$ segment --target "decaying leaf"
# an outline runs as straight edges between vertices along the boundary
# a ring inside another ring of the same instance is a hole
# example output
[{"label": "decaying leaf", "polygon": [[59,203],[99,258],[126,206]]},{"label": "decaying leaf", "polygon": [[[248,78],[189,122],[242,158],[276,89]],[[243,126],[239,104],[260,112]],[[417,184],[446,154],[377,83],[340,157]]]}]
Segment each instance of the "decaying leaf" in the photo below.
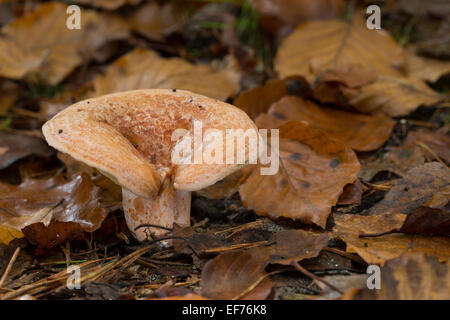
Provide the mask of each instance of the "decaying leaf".
[{"label": "decaying leaf", "polygon": [[81,12],[83,25],[81,29],[69,30],[66,26],[67,15],[66,11],[67,5],[59,2],[49,2],[42,4],[34,11],[10,23],[2,28],[3,37],[0,38],[0,75],[7,78],[20,79],[27,76],[37,80],[44,80],[51,84],[56,84],[66,77],[76,67],[82,63],[84,57],[94,53],[94,51],[109,41],[116,39],[122,39],[128,36],[128,26],[118,17],[104,14],[100,14],[94,11],[86,10]]},{"label": "decaying leaf", "polygon": [[242,93],[234,100],[233,104],[244,110],[254,121],[261,113],[266,113],[272,104],[287,95],[298,95],[304,97],[311,96],[311,90],[309,85],[303,77],[294,76],[280,80],[270,80],[263,86],[258,86]]},{"label": "decaying leaf", "polygon": [[42,139],[35,137],[27,135],[15,133],[8,133],[0,130],[0,169],[6,168],[14,162],[30,155],[36,155],[44,157],[48,157],[52,154],[52,150]]},{"label": "decaying leaf", "polygon": [[368,215],[375,215],[387,212],[399,212],[407,215],[417,208],[423,205],[432,198],[434,194],[444,187],[450,184],[450,170],[437,162],[431,162],[412,169],[408,171],[404,178],[396,182],[389,192],[385,195],[384,199],[367,211]]},{"label": "decaying leaf", "polygon": [[[95,93],[98,96],[109,93],[137,89],[151,88],[180,89],[187,90],[222,100],[237,93],[239,86],[239,74],[233,66],[234,62],[230,60],[228,62],[232,64],[227,66],[214,68],[206,65],[193,65],[180,58],[167,58],[160,57],[155,51],[140,49],[136,49],[131,52],[123,56],[111,64],[107,69],[105,75],[97,77],[94,81]],[[118,82],[116,79],[122,79]]]},{"label": "decaying leaf", "polygon": [[265,277],[264,266],[256,259],[254,259],[250,253],[243,251],[227,252],[220,255],[206,263],[202,271],[201,280],[202,295],[209,298],[216,299],[232,299],[238,297],[245,300],[264,300],[270,293],[274,283],[267,277]]},{"label": "decaying leaf", "polygon": [[427,257],[423,254],[413,253],[408,253],[387,262],[381,270],[381,290],[359,289],[348,292],[342,299],[364,300],[368,299],[372,300],[376,299],[383,300],[446,300],[450,299],[450,269],[449,265],[440,263],[435,259],[431,257]]},{"label": "decaying leaf", "polygon": [[341,205],[358,204],[358,206],[361,202],[362,196],[363,190],[364,192],[364,187],[359,179],[354,183],[350,184],[349,184],[344,187],[343,192],[340,196],[337,204]]},{"label": "decaying leaf", "polygon": [[292,261],[300,261],[304,259],[314,258],[317,257],[322,249],[328,245],[328,238],[326,233],[318,234],[313,234],[303,230],[287,230],[285,231],[277,232],[270,237],[269,242],[274,244],[249,249],[247,250],[256,260],[261,262],[263,265],[272,264],[290,265]]},{"label": "decaying leaf", "polygon": [[60,175],[46,179],[26,179],[18,186],[0,183],[0,224],[6,226],[20,230],[31,224],[43,222],[44,227],[53,221],[66,222],[72,222],[80,225],[83,230],[90,232],[94,231],[99,228],[101,224],[108,212],[100,203],[99,193],[100,189],[93,184],[90,177],[86,174],[82,174],[75,177],[71,180],[66,180]]},{"label": "decaying leaf", "polygon": [[345,144],[358,151],[368,151],[377,149],[382,146],[389,137],[395,124],[394,121],[384,117],[375,117],[322,107],[310,101],[306,101],[298,97],[285,97],[280,100],[271,106],[267,113],[273,117],[262,116],[256,121],[259,128],[275,128],[284,123],[291,120],[304,121],[328,134],[335,139],[340,141]]},{"label": "decaying leaf", "polygon": [[379,264],[383,265],[387,260],[398,257],[403,254],[409,252],[415,252],[424,253],[437,258],[441,261],[448,261],[450,254],[450,237],[427,236],[416,234],[389,234],[377,237],[358,237],[362,234],[378,234],[401,228],[407,216],[399,213],[389,213],[375,216],[367,216],[351,215],[335,216],[335,221],[336,225],[333,230],[333,234],[337,237],[341,239],[346,243],[348,252],[355,252],[365,260],[369,264]]},{"label": "decaying leaf", "polygon": [[351,149],[340,142],[332,138],[322,131],[303,122],[293,121],[282,125],[279,129],[279,154],[280,166],[277,174],[269,175],[261,175],[260,171],[261,165],[256,166],[248,178],[240,187],[239,192],[245,206],[254,210],[259,214],[274,218],[285,217],[296,219],[309,224],[313,223],[324,228],[332,206],[336,204],[344,186],[355,181],[359,170],[360,166],[355,154]]},{"label": "decaying leaf", "polygon": [[422,130],[409,132],[407,137],[404,142],[404,146],[410,146],[419,145],[421,148],[423,153],[430,159],[437,160],[436,156],[450,165],[450,136],[443,132],[429,132]]}]

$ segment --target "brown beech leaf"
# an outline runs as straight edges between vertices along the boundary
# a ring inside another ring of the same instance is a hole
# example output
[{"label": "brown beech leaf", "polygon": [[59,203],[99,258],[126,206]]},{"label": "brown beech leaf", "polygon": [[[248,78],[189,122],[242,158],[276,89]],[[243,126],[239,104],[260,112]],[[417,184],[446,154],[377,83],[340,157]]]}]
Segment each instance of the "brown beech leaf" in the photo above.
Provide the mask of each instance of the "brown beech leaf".
[{"label": "brown beech leaf", "polygon": [[320,20],[341,17],[344,11],[344,1],[340,0],[316,0],[313,2],[306,0],[287,1],[283,0],[250,0],[250,3],[255,10],[261,15],[261,20],[263,25],[268,32],[274,33],[280,35],[284,34],[299,23],[309,20]]},{"label": "brown beech leaf", "polygon": [[370,66],[378,75],[402,76],[400,69],[404,63],[402,49],[388,33],[383,30],[369,30],[366,25],[365,20],[358,16],[354,16],[353,21],[349,24],[343,20],[313,21],[301,24],[288,36],[281,43],[275,59],[275,68],[281,77],[286,77],[292,75],[301,75],[306,77],[311,84],[316,77],[314,70],[318,65],[321,70],[330,70],[339,65],[350,65]]},{"label": "brown beech leaf", "polygon": [[16,229],[0,225],[0,244],[4,244],[7,245],[13,240],[17,238],[23,238],[23,236],[24,236],[22,232]]},{"label": "brown beech leaf", "polygon": [[315,127],[325,132],[335,139],[340,141],[358,151],[368,151],[377,149],[381,147],[389,137],[396,122],[384,117],[375,117],[322,107],[310,101],[306,101],[299,97],[284,97],[269,108],[268,114],[274,117],[262,117],[257,120],[258,127],[263,128],[275,128],[284,123],[291,120],[304,121],[308,122],[311,126]]},{"label": "brown beech leaf", "polygon": [[311,95],[311,90],[309,85],[303,77],[297,76],[293,76],[280,80],[270,80],[263,86],[257,86],[242,93],[234,100],[233,104],[243,110],[254,120],[262,113],[266,113],[272,104],[287,95],[298,95],[303,97]]},{"label": "brown beech leaf", "polygon": [[292,261],[300,261],[304,259],[314,258],[317,257],[322,249],[328,245],[328,237],[326,233],[322,233],[318,235],[302,230],[287,230],[285,231],[277,232],[270,237],[269,242],[274,244],[249,249],[246,251],[253,255],[251,256],[265,265],[270,264],[275,264],[290,265]]},{"label": "brown beech leaf", "polygon": [[36,155],[46,157],[50,156],[53,152],[49,146],[42,139],[35,137],[27,135],[16,133],[8,133],[0,130],[0,169],[6,168],[14,162],[30,155]]},{"label": "brown beech leaf", "polygon": [[409,214],[406,219],[399,231],[403,233],[418,233],[439,235],[446,236],[450,236],[450,206],[448,202],[444,208],[432,208],[423,206],[418,208]]},{"label": "brown beech leaf", "polygon": [[11,227],[20,230],[31,224],[43,222],[46,227],[52,222],[56,221],[63,222],[72,222],[80,225],[83,230],[90,232],[94,231],[99,228],[101,224],[108,212],[101,204],[99,194],[100,188],[94,185],[90,177],[84,173],[70,180],[66,180],[60,175],[45,179],[26,179],[18,186],[0,183],[0,225]]},{"label": "brown beech leaf", "polygon": [[182,28],[185,22],[185,16],[182,11],[173,4],[175,3],[164,3],[160,5],[156,2],[150,2],[140,7],[130,16],[129,20],[132,28],[149,39],[162,41],[166,35]]},{"label": "brown beech leaf", "polygon": [[[450,164],[450,136],[443,132],[429,132],[422,130],[409,132],[407,137],[404,142],[404,146],[412,146],[418,144],[429,159],[435,159],[437,155],[441,160],[442,160],[449,164]],[[431,148],[431,152],[427,150]]]},{"label": "brown beech leaf", "polygon": [[435,257],[442,261],[447,261],[450,256],[450,237],[430,236],[415,234],[388,234],[376,237],[359,237],[360,235],[388,233],[392,230],[401,228],[407,216],[399,213],[387,213],[382,215],[372,216],[346,215],[338,215],[334,217],[336,225],[333,229],[333,235],[341,239],[346,243],[348,252],[355,252],[369,264],[379,264],[383,265],[387,260],[397,257],[408,252],[415,252],[424,253]]},{"label": "brown beech leaf", "polygon": [[408,171],[404,178],[396,182],[386,195],[383,200],[379,202],[366,212],[370,215],[375,215],[383,213],[387,211],[392,212],[398,212],[408,214],[424,204],[431,199],[436,192],[450,184],[450,170],[437,162],[431,162],[412,169]]},{"label": "brown beech leaf", "polygon": [[427,257],[423,254],[415,253],[408,253],[394,259],[389,260],[381,270],[381,290],[357,289],[349,292],[341,298],[347,300],[372,300],[376,299],[381,300],[450,300],[450,265],[441,263],[432,257]]},{"label": "brown beech leaf", "polygon": [[[203,296],[213,299],[232,299],[238,297],[245,300],[263,300],[267,298],[270,293],[274,283],[267,277],[263,277],[267,274],[264,271],[264,265],[249,253],[245,251],[235,251],[221,254],[206,263],[202,271],[201,280],[202,297]],[[257,285],[254,289],[250,290],[253,285]]]},{"label": "brown beech leaf", "polygon": [[380,76],[376,82],[356,89],[346,88],[341,89],[349,104],[358,110],[365,113],[381,114],[393,117],[403,116],[407,115],[421,105],[429,106],[441,101],[444,97],[431,89],[426,83],[419,79],[415,78]]},{"label": "brown beech leaf", "polygon": [[421,56],[416,54],[414,48],[409,48],[405,53],[405,66],[407,75],[413,77],[421,79],[426,81],[435,82],[443,75],[450,73],[450,61],[446,60],[442,60]]},{"label": "brown beech leaf", "polygon": [[291,121],[279,127],[279,154],[280,166],[277,174],[271,175],[261,175],[260,170],[261,166],[257,165],[243,184],[238,189],[245,206],[254,210],[259,214],[273,218],[286,217],[310,224],[313,223],[324,228],[332,206],[336,204],[344,186],[356,180],[360,166],[355,154],[349,147],[334,139],[322,131],[306,123],[297,121]]},{"label": "brown beech leaf", "polygon": [[371,156],[370,158],[362,159],[364,157],[359,157],[361,164],[361,170],[358,177],[365,181],[369,181],[380,172],[387,171],[397,174],[401,177],[405,177],[408,171],[425,163],[425,158],[422,150],[419,146],[413,145],[412,146],[390,147],[388,152],[378,157]]},{"label": "brown beech leaf", "polygon": [[34,80],[44,80],[51,84],[56,84],[62,80],[88,57],[110,40],[128,38],[128,25],[118,17],[107,14],[101,14],[91,10],[82,10],[82,29],[69,30],[66,25],[67,15],[66,10],[68,5],[58,2],[48,2],[40,5],[37,9],[10,23],[2,28],[3,37],[0,38],[0,75],[7,78],[20,79],[27,76]]},{"label": "brown beech leaf", "polygon": [[[180,58],[166,58],[160,57],[155,51],[140,49],[136,49],[131,52],[123,56],[108,66],[104,75],[98,77],[94,80],[95,94],[99,96],[109,93],[137,89],[151,88],[182,89],[187,90],[222,100],[235,95],[239,88],[239,82],[240,76],[235,66],[235,61],[231,59],[227,59],[228,67],[222,66],[212,66],[200,64],[196,65],[190,63]],[[121,81],[117,81],[120,77]]]}]

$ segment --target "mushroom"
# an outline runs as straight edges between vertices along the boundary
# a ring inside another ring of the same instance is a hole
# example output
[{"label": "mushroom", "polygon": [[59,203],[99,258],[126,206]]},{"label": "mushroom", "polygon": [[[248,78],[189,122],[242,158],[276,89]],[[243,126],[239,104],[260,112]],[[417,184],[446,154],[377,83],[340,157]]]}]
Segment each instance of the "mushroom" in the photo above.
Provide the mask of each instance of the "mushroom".
[{"label": "mushroom", "polygon": [[[256,126],[245,112],[229,104],[187,91],[180,90],[149,89],[116,93],[82,101],[69,106],[44,124],[42,130],[48,144],[62,152],[97,169],[122,187],[123,207],[127,225],[135,237],[140,241],[162,234],[172,227],[174,222],[182,226],[190,226],[190,212],[191,192],[202,189],[224,178],[241,167],[243,163],[202,163],[174,162],[174,153],[177,148],[194,145],[193,153],[198,151],[199,145],[195,146],[195,120],[202,125],[202,139],[211,129],[228,135],[228,129],[254,130],[260,139]],[[247,159],[255,147],[246,142],[244,152]],[[232,153],[243,152],[233,145]],[[192,158],[192,154],[183,154],[184,160]],[[160,227],[148,227],[136,228],[143,225],[154,225]],[[226,143],[214,147],[225,148]],[[176,133],[180,136],[177,140],[173,138]]]}]

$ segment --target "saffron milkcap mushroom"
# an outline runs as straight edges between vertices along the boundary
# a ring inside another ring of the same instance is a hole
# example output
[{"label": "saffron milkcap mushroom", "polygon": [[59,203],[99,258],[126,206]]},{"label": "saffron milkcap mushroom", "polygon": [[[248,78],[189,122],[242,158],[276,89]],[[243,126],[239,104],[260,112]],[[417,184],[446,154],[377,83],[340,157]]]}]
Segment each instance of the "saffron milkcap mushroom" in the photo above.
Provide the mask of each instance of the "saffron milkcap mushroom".
[{"label": "saffron milkcap mushroom", "polygon": [[[173,163],[173,150],[182,143],[190,142],[189,138],[194,137],[194,121],[202,123],[202,138],[210,129],[227,134],[228,129],[254,130],[260,140],[256,126],[244,111],[229,104],[184,90],[147,89],[116,93],[78,102],[66,108],[44,124],[42,131],[49,145],[62,152],[97,169],[122,187],[123,207],[127,224],[130,230],[139,241],[167,232],[165,228],[171,228],[174,222],[182,226],[188,226],[190,221],[191,192],[202,189],[224,178],[242,167],[242,163]],[[244,147],[246,160],[256,147],[247,142]],[[172,136],[181,129],[184,133],[178,141]],[[164,228],[150,227],[136,228],[143,225],[156,225]],[[232,154],[240,151],[233,145]],[[226,149],[226,142],[217,147]]]}]

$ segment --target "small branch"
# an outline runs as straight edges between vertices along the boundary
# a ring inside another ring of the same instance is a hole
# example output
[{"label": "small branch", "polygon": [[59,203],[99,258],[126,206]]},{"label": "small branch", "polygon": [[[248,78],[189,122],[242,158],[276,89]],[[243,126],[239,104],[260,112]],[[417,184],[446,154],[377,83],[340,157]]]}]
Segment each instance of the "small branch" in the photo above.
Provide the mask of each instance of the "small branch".
[{"label": "small branch", "polygon": [[317,281],[321,282],[327,286],[343,295],[344,295],[344,292],[338,288],[331,284],[327,281],[322,278],[321,278],[310,272],[304,268],[295,261],[291,261],[291,265],[292,265],[299,271],[310,278]]},{"label": "small branch", "polygon": [[1,279],[0,280],[0,288],[1,288],[5,281],[16,259],[20,251],[20,247],[17,247],[6,268],[4,274],[3,274]]}]

